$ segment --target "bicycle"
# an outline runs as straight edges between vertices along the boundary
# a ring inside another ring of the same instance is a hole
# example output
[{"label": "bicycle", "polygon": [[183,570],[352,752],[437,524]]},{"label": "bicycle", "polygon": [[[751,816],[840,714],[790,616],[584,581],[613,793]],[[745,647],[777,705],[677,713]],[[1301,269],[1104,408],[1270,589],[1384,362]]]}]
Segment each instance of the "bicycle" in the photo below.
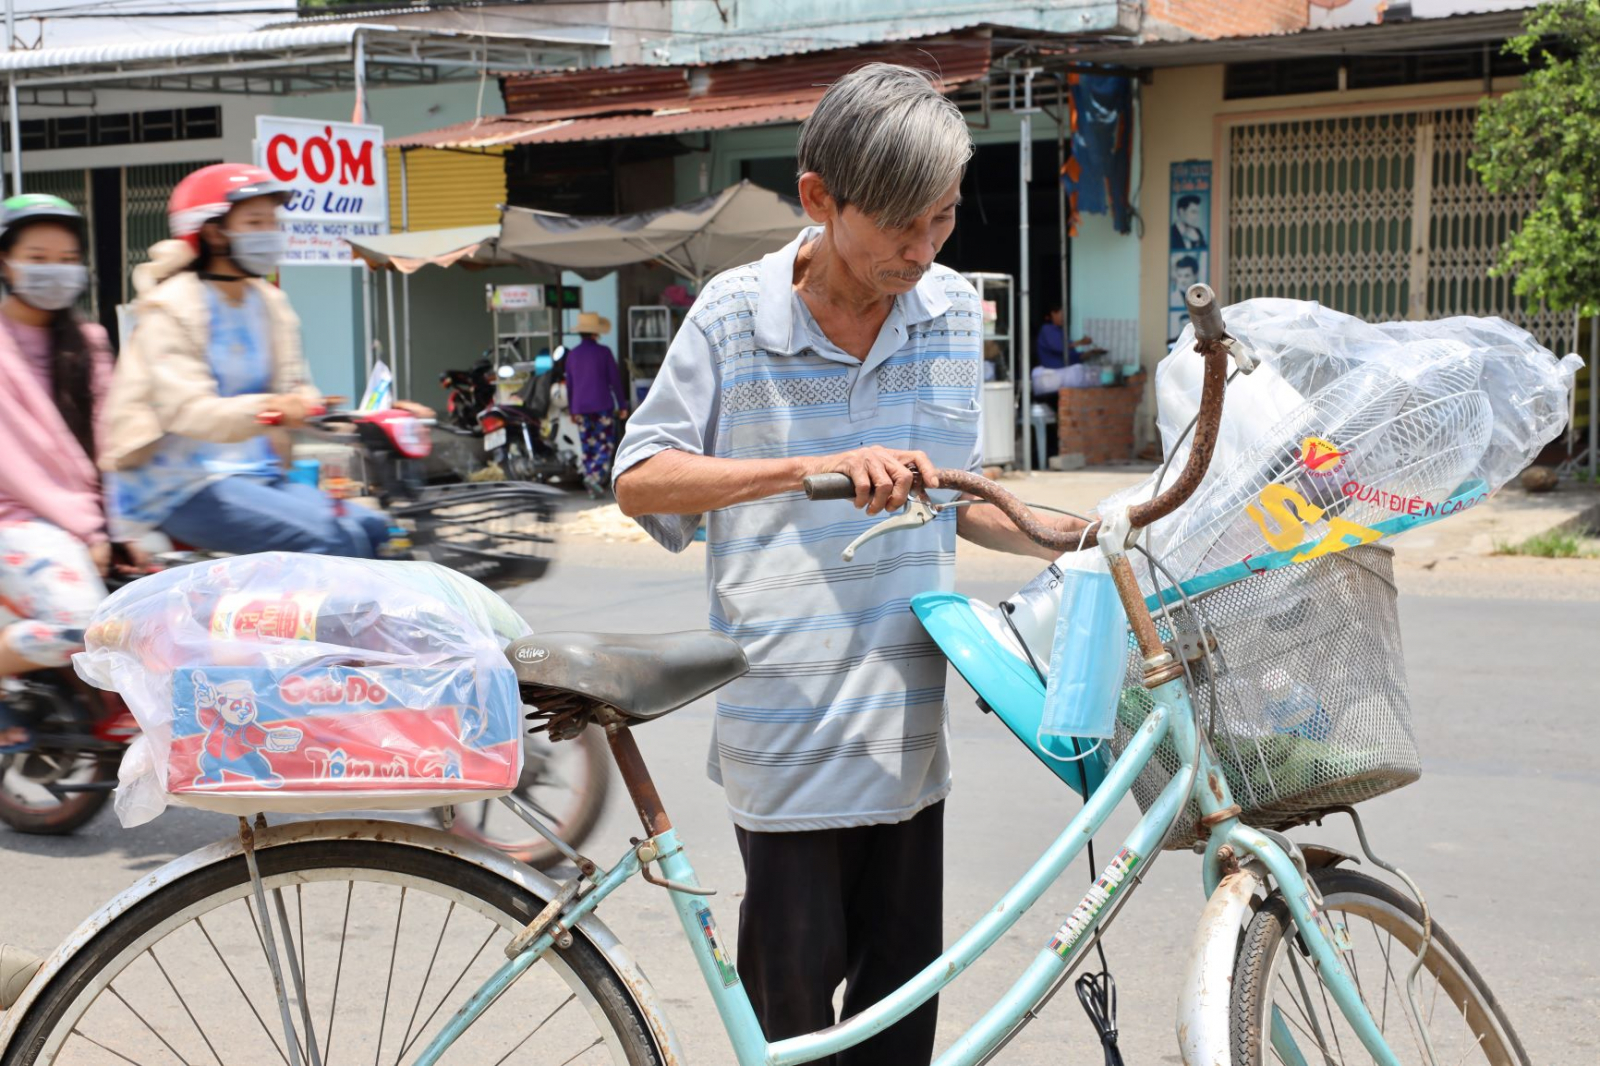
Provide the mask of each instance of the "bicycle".
[{"label": "bicycle", "polygon": [[[1146,600],[1123,548],[1141,528],[1182,505],[1203,478],[1216,440],[1228,359],[1248,361],[1224,330],[1208,289],[1196,285],[1189,299],[1207,375],[1190,460],[1172,487],[1097,528],[1072,535],[1044,525],[1002,486],[962,471],[938,471],[939,482],[999,505],[1026,534],[1058,551],[1110,541],[1109,563],[1133,631],[1130,696],[1114,762],[1070,744],[1085,760],[1057,772],[1086,796],[1083,807],[1015,885],[935,961],[876,1005],[823,1031],[768,1043],[719,934],[707,897],[647,770],[631,731],[718,689],[747,667],[736,643],[710,632],[652,636],[553,634],[523,639],[506,652],[552,741],[603,729],[645,833],[607,869],[563,843],[530,811],[510,805],[578,869],[560,884],[487,849],[416,826],[346,821],[240,825],[240,836],[179,859],[112,902],[56,952],[0,1028],[0,1060],[7,1066],[78,1060],[225,1062],[214,1042],[229,1040],[228,1060],[320,1066],[337,1054],[431,1066],[445,1058],[504,1063],[538,1038],[539,1062],[661,1065],[685,1061],[657,994],[595,909],[635,875],[668,892],[740,1066],[787,1066],[834,1054],[884,1029],[947,986],[1020,920],[1078,856],[1124,795],[1141,795],[1144,816],[1015,984],[935,1061],[941,1066],[989,1062],[1068,978],[1172,839],[1196,842],[1208,897],[1185,974],[1177,1034],[1186,1063],[1529,1063],[1509,1021],[1469,960],[1432,919],[1424,901],[1343,865],[1351,856],[1293,842],[1276,828],[1342,809],[1354,819],[1367,858],[1416,890],[1398,869],[1374,856],[1353,808],[1328,802],[1315,812],[1274,808],[1221,740],[1214,711],[1230,635],[1182,590]],[[913,605],[989,706],[1043,758],[1027,726],[1037,719],[1045,686],[1014,649],[1000,666],[985,657],[1004,639],[947,593],[932,593]],[[1275,570],[1279,581],[1380,566],[1360,537],[1329,546],[1301,571]],[[926,520],[933,507],[922,499],[870,533]],[[836,475],[807,485],[814,498],[844,494]],[[1248,825],[1236,792],[1271,824]],[[1212,716],[1198,714],[1190,690],[1207,690]],[[396,966],[403,941],[427,964]],[[358,987],[345,984],[348,974],[375,977]]]}]

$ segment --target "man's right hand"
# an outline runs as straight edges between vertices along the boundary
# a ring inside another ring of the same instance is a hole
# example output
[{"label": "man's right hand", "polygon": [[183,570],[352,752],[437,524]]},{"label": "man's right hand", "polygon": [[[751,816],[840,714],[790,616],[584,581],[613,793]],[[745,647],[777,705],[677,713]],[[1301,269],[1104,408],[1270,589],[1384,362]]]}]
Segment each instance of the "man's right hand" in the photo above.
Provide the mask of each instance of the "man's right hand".
[{"label": "man's right hand", "polygon": [[303,395],[296,393],[285,393],[269,397],[263,411],[271,412],[279,416],[275,424],[294,429],[304,424],[307,417],[312,413],[311,405]]},{"label": "man's right hand", "polygon": [[896,510],[905,505],[913,485],[913,469],[922,475],[924,488],[937,488],[936,466],[924,452],[871,446],[816,459],[803,474],[843,473],[850,477],[856,486],[855,506],[864,509],[868,515],[875,515],[886,510]]}]

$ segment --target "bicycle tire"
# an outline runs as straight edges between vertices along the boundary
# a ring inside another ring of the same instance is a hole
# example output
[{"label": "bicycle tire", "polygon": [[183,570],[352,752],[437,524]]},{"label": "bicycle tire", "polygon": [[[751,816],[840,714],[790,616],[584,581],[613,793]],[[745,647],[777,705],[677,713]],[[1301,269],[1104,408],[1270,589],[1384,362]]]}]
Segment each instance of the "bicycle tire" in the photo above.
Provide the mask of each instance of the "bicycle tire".
[{"label": "bicycle tire", "polygon": [[[1297,1045],[1307,1043],[1307,1061],[1334,1063],[1345,1061],[1344,1047],[1351,1047],[1352,1062],[1371,1063],[1370,1055],[1351,1033],[1298,946],[1288,906],[1281,894],[1275,891],[1253,917],[1243,934],[1236,962],[1229,1007],[1233,1066],[1257,1066],[1284,1061],[1270,1048],[1270,1010],[1283,995],[1272,979],[1276,976],[1292,999],[1296,988],[1309,1000],[1313,981],[1321,995],[1307,1013],[1302,1002],[1298,1018],[1279,1007]],[[1330,919],[1344,921],[1352,943],[1345,957],[1355,970],[1369,1007],[1387,1035],[1405,1033],[1404,1040],[1390,1039],[1390,1047],[1403,1062],[1428,1061],[1405,1004],[1403,983],[1422,935],[1422,913],[1415,902],[1383,882],[1354,870],[1317,871],[1316,882]],[[1441,1024],[1433,1024],[1440,990],[1449,992],[1449,1006],[1464,1005],[1459,1017],[1469,1055],[1475,1046],[1483,1055],[1472,1060],[1445,1050],[1440,1062],[1482,1061],[1498,1066],[1532,1066],[1493,992],[1450,936],[1435,919],[1420,981],[1432,979],[1433,1003],[1428,1010],[1430,1032],[1438,1039]],[[1364,950],[1357,920],[1369,924],[1387,975],[1396,979],[1393,989],[1386,980],[1381,1005],[1373,1002],[1379,995],[1362,984],[1356,952]],[[1280,959],[1289,960],[1294,984],[1284,975]],[[1390,934],[1387,953],[1378,929]],[[1441,1021],[1453,1023],[1456,1016],[1448,1015]],[[1454,1036],[1456,1024],[1444,1030]],[[1318,1001],[1327,1013],[1318,1015]]]},{"label": "bicycle tire", "polygon": [[[61,1043],[70,1036],[103,987],[109,987],[117,999],[127,1005],[112,983],[127,967],[164,943],[167,935],[187,926],[186,914],[202,919],[241,899],[240,890],[249,891],[248,871],[242,855],[203,868],[171,883],[116,918],[81,949],[34,1003],[10,1044],[2,1066],[24,1066],[53,1061]],[[452,898],[447,927],[458,897],[479,901],[506,935],[494,946],[485,965],[498,965],[503,945],[547,901],[467,860],[423,849],[378,841],[304,841],[260,850],[257,855],[262,878],[269,890],[318,883],[318,875],[350,871],[365,872],[379,880],[414,887],[433,885],[439,898]],[[603,1031],[590,1048],[609,1043],[613,1062],[620,1060],[628,1066],[665,1066],[646,1021],[624,983],[599,950],[575,930],[570,948],[554,949],[533,969],[548,965],[565,969],[559,976],[570,987],[574,978],[588,995],[582,1004],[592,1023],[598,1014],[610,1027],[610,1041]],[[465,1001],[477,984],[458,980],[434,1008],[445,1017]],[[257,1004],[265,1032],[278,1018],[275,997]],[[336,979],[326,1035],[331,1046],[340,988]],[[402,1048],[420,1050],[420,1039],[434,1018],[430,1016],[413,1041]],[[301,925],[300,964],[305,967],[308,940]],[[404,895],[395,925],[397,943],[406,905]],[[432,976],[432,963],[417,996],[419,1006]],[[364,1016],[360,1004],[347,1013],[357,1022]],[[209,1043],[210,1038],[191,1012],[190,1020]],[[166,1039],[141,1015],[140,1020],[165,1043]],[[380,1021],[378,1048],[383,1049],[384,1024]],[[448,1064],[456,1048],[450,1049],[442,1060]],[[394,970],[392,954],[389,978],[392,987]],[[386,1018],[390,999],[386,991],[384,1001]],[[356,992],[347,992],[346,1000],[358,997]],[[321,878],[338,884],[337,876]],[[512,986],[513,991],[532,974]]]}]

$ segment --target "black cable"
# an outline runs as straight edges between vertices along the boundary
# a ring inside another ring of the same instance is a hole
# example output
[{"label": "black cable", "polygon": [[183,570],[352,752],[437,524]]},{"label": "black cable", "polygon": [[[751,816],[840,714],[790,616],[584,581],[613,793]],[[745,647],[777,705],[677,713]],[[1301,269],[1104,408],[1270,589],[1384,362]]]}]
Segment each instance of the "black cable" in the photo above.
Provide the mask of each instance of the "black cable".
[{"label": "black cable", "polygon": [[[1117,1044],[1118,1034],[1116,1019],[1116,987],[1103,948],[1103,937],[1096,937],[1095,944],[1101,968],[1098,974],[1082,973],[1075,983],[1076,993],[1102,1045],[1105,1066],[1123,1066],[1123,1059]],[[1096,875],[1099,868],[1094,855],[1093,838],[1086,845],[1092,880]]]},{"label": "black cable", "polygon": [[[1082,973],[1075,983],[1077,996],[1100,1040],[1104,1053],[1105,1066],[1123,1066],[1123,1059],[1117,1045],[1118,1033],[1116,1021],[1116,988],[1103,947],[1103,936],[1096,936],[1094,944],[1100,964],[1099,974]],[[1042,683],[1046,683],[1046,677],[1011,616],[1015,608],[1008,600],[1000,604],[1002,615],[1024,652],[1030,665]],[[1091,883],[1095,881],[1099,870],[1092,836],[1087,843],[1087,854]],[[1086,772],[1081,758],[1076,762],[1083,794],[1087,800],[1089,792]]]}]

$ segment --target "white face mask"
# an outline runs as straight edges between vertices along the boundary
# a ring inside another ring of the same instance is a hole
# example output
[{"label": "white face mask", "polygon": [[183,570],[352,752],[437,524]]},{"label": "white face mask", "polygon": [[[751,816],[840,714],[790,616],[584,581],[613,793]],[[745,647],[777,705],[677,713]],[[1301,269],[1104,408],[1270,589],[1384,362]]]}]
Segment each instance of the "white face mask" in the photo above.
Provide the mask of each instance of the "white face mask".
[{"label": "white face mask", "polygon": [[87,287],[88,279],[86,267],[82,264],[48,264],[8,261],[11,291],[24,303],[42,311],[59,311],[71,307]]},{"label": "white face mask", "polygon": [[286,237],[280,229],[273,229],[238,233],[225,232],[229,245],[228,257],[243,271],[251,276],[262,277],[271,274],[278,266],[286,250]]}]

